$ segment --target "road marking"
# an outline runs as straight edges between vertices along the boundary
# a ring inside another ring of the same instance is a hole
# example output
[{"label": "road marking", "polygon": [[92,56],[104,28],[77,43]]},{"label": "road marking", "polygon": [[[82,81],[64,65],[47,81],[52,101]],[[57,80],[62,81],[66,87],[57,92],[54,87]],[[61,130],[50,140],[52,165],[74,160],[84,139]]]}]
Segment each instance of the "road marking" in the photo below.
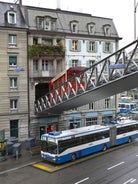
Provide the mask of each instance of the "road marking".
[{"label": "road marking", "polygon": [[107,168],[107,170],[113,169],[114,168],[125,163],[126,162],[121,162],[111,167]]},{"label": "road marking", "polygon": [[136,179],[134,178],[132,178],[123,183],[124,184],[132,183],[136,181]]},{"label": "road marking", "polygon": [[138,155],[135,156],[138,157]]},{"label": "road marking", "polygon": [[89,177],[86,178],[75,183],[73,184],[79,184],[89,179]]},{"label": "road marking", "polygon": [[13,171],[20,169],[24,167],[26,167],[30,165],[37,163],[35,162],[30,162],[32,163],[25,164],[18,167],[17,167],[3,171],[0,172],[0,175]]},{"label": "road marking", "polygon": [[53,170],[51,168],[40,164],[41,163],[35,163],[37,164],[33,164],[33,166],[42,170],[49,171]]}]

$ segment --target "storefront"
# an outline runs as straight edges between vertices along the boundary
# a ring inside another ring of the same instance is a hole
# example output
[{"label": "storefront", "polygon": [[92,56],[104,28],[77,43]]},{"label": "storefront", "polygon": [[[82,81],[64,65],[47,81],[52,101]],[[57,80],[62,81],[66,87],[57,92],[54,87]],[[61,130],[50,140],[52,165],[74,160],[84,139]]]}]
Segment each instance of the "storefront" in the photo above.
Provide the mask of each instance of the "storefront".
[{"label": "storefront", "polygon": [[103,111],[102,114],[102,122],[109,123],[112,118],[113,120],[113,118],[115,115],[115,111],[110,111],[112,110],[108,111]]},{"label": "storefront", "polygon": [[48,133],[52,131],[58,131],[58,126],[59,118],[57,117],[48,117],[46,118],[39,118],[40,128],[40,136],[45,133]]},{"label": "storefront", "polygon": [[69,129],[71,129],[78,128],[82,126],[82,118],[81,113],[71,113],[73,114],[69,114],[67,118],[69,123]]}]

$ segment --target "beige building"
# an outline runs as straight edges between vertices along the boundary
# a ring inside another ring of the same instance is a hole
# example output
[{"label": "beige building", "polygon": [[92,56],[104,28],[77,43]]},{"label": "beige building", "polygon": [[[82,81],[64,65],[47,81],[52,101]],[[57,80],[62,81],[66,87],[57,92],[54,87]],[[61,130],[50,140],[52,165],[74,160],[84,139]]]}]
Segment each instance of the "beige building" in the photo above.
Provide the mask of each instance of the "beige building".
[{"label": "beige building", "polygon": [[5,134],[6,138],[12,136],[17,137],[21,140],[24,140],[28,135],[28,85],[27,81],[28,75],[27,76],[28,71],[27,62],[27,27],[22,16],[19,5],[4,3],[0,3],[1,10],[0,14],[0,73],[0,126],[0,130],[5,129]]}]

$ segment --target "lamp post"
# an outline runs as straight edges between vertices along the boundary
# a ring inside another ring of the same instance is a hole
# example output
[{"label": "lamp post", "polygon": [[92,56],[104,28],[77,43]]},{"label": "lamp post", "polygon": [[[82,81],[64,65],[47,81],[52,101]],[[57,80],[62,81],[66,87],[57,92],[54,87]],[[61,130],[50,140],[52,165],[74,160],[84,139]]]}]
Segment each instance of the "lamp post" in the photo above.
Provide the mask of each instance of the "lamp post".
[{"label": "lamp post", "polygon": [[134,0],[134,40],[136,40],[136,15],[138,3],[136,3],[136,0]]}]

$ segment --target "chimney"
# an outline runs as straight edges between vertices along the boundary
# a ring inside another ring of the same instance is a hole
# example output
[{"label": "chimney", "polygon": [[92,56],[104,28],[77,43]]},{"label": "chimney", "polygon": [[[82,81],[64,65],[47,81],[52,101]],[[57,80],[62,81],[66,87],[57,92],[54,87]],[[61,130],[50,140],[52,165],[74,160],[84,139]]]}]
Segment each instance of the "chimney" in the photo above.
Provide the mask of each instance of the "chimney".
[{"label": "chimney", "polygon": [[19,0],[19,4],[22,5],[22,0]]},{"label": "chimney", "polygon": [[19,5],[22,5],[22,0],[16,0],[15,3],[15,4],[19,3]]},{"label": "chimney", "polygon": [[60,0],[57,0],[57,9],[61,9],[60,4]]}]

